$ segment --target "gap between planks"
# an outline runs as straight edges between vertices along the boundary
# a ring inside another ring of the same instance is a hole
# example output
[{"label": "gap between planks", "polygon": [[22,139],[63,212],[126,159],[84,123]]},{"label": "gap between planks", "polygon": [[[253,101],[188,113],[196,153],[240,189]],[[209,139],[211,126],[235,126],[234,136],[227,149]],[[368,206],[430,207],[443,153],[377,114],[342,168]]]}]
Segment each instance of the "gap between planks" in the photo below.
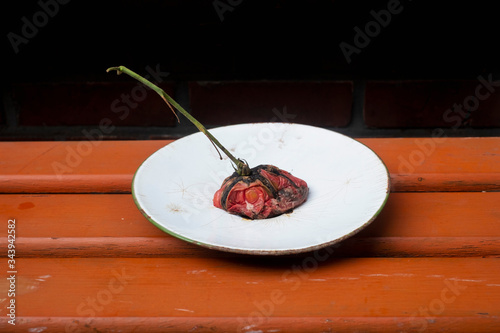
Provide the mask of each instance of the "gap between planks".
[{"label": "gap between planks", "polygon": [[239,317],[94,317],[17,317],[15,327],[6,323],[8,318],[0,318],[0,331],[23,332],[42,332],[46,333],[59,332],[135,332],[152,333],[175,332],[247,332],[261,332],[278,333],[282,332],[299,333],[307,331],[324,332],[349,332],[358,331],[370,333],[413,332],[431,331],[438,332],[500,332],[500,317],[480,315],[473,317],[435,317],[427,318],[422,315],[413,317],[334,317],[330,316],[310,317],[281,317],[269,316],[255,317],[253,321]]},{"label": "gap between planks", "polygon": [[[68,193],[82,194],[89,193],[112,194],[131,194],[133,174],[103,175],[89,174],[87,175],[0,175],[0,194],[59,194]],[[391,192],[489,192],[500,191],[500,172],[498,173],[470,173],[396,174],[390,174]]]},{"label": "gap between planks", "polygon": [[[68,258],[78,257],[85,258],[92,258],[159,257],[177,257],[181,258],[192,257],[245,257],[249,255],[218,251],[203,247],[168,236],[161,237],[17,237],[16,242],[16,257],[21,258],[53,257]],[[334,257],[500,257],[500,237],[360,237],[354,236],[350,238],[332,246],[328,247]],[[308,257],[326,249],[290,255],[290,257]],[[1,253],[7,254],[7,245],[4,241],[0,247]]]}]

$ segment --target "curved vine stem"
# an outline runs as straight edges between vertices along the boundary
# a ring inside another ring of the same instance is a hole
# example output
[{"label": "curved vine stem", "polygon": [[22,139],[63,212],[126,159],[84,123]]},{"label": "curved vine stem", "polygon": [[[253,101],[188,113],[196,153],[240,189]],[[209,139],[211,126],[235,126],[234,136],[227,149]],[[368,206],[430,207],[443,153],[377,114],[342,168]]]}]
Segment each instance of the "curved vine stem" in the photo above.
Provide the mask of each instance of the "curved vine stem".
[{"label": "curved vine stem", "polygon": [[177,116],[172,107],[172,106],[185,116],[189,120],[204,134],[205,134],[214,146],[220,148],[236,166],[235,168],[239,175],[245,176],[250,174],[250,169],[246,161],[241,160],[234,157],[212,134],[198,121],[163,90],[148,80],[124,66],[109,67],[106,72],[117,71],[118,74],[124,73],[137,80],[153,90],[165,101],[172,111]]}]

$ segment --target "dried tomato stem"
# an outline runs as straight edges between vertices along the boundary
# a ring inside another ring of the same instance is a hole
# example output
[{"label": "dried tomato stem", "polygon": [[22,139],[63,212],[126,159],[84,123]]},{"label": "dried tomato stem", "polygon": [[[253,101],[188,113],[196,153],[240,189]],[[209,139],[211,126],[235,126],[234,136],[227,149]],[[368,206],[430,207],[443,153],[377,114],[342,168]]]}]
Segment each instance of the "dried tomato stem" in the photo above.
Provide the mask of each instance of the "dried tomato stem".
[{"label": "dried tomato stem", "polygon": [[163,90],[148,80],[124,66],[120,66],[116,67],[111,67],[107,69],[107,72],[113,71],[117,71],[118,74],[124,73],[139,81],[159,94],[161,98],[165,101],[170,108],[172,106],[180,112],[198,128],[201,132],[205,134],[212,143],[226,154],[236,166],[236,170],[240,176],[246,176],[250,174],[250,169],[247,163],[240,159],[235,158],[213,135],[198,121]]}]

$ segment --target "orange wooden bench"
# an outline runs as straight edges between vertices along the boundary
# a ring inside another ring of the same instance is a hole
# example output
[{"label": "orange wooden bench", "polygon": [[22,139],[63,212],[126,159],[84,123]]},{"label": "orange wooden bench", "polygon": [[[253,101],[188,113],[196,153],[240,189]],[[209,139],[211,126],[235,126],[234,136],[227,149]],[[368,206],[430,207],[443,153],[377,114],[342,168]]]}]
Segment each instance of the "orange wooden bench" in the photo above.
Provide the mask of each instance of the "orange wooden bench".
[{"label": "orange wooden bench", "polygon": [[[381,157],[390,170],[392,187],[388,202],[379,217],[368,227],[356,235],[334,246],[303,254],[286,256],[249,256],[209,250],[177,239],[157,229],[143,217],[134,204],[130,191],[132,176],[142,161],[170,141],[0,142],[0,265],[4,278],[0,280],[0,331],[5,332],[328,332],[500,332],[500,159],[500,138],[441,138],[403,138],[359,139]],[[15,297],[8,296],[11,285],[10,275],[15,275]],[[15,243],[8,239],[9,229],[15,229]],[[15,256],[8,257],[10,244],[15,244]]]}]

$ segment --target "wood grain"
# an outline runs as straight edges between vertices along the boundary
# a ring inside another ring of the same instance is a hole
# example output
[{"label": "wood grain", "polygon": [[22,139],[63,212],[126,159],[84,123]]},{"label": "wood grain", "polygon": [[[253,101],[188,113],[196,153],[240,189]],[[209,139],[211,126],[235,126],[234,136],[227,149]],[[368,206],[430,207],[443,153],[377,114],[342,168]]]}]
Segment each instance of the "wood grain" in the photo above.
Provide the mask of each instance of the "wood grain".
[{"label": "wood grain", "polygon": [[[108,258],[36,258],[19,260],[16,301],[22,305],[18,310],[19,317],[119,317],[124,314],[133,317],[240,317],[247,318],[255,311],[260,311],[269,317],[354,317],[402,317],[421,316],[419,308],[427,308],[434,317],[500,317],[500,258],[332,258],[325,249],[315,256],[282,258],[270,257],[226,258]],[[8,281],[1,281],[0,285],[4,292]],[[2,311],[7,305],[3,302]]]},{"label": "wood grain", "polygon": [[[0,219],[15,218],[19,221],[17,228],[18,237],[151,237],[166,235],[146,220],[135,204],[131,195],[125,194],[116,195],[110,194],[32,194],[9,194],[0,196]],[[388,237],[500,237],[500,224],[500,192],[481,193],[471,192],[418,193],[392,193],[382,211],[375,221],[359,233],[365,237],[383,236]],[[7,235],[7,229],[0,228],[0,239]]]},{"label": "wood grain", "polygon": [[[0,215],[3,220],[14,218],[18,221],[16,232],[19,257],[55,256],[62,257],[127,257],[156,256],[172,257],[197,256],[228,256],[221,253],[204,249],[169,236],[154,226],[141,214],[128,194],[119,195],[105,194],[94,195],[86,194],[54,194],[38,195],[6,194],[0,196]],[[500,208],[500,193],[454,192],[432,193],[393,193],[378,218],[354,237],[343,242],[336,252],[336,256],[365,256],[369,257],[400,256],[500,256],[500,230],[499,226]],[[5,256],[7,252],[7,229],[0,229],[0,255]]]},{"label": "wood grain", "polygon": [[[382,158],[391,173],[392,191],[386,205],[374,222],[356,235],[338,244],[312,252],[286,256],[256,256],[232,254],[208,249],[177,239],[157,229],[140,214],[129,192],[133,173],[147,157],[171,141],[23,142],[0,142],[0,217],[2,221],[16,219],[16,326],[9,325],[7,316],[0,316],[0,332],[185,332],[302,332],[306,331],[365,332],[500,332],[500,205],[500,163],[500,138],[435,138],[359,139]],[[7,228],[0,228],[0,270],[7,272]],[[0,313],[7,314],[9,280],[1,278],[0,286]]]},{"label": "wood grain", "polygon": [[[31,142],[0,142],[0,156],[8,156],[8,162],[3,160],[0,174],[0,193],[130,193],[132,176],[143,161],[157,150],[173,141],[120,141]],[[382,138],[358,140],[375,151],[387,166],[391,175],[393,191],[500,191],[500,138],[457,138],[438,137],[434,138],[400,138],[392,139]]]},{"label": "wood grain", "polygon": [[86,317],[20,317],[14,329],[6,323],[6,319],[0,319],[0,330],[12,332],[35,332],[42,329],[44,333],[57,332],[81,333],[104,332],[114,332],[119,331],[123,333],[141,332],[148,333],[179,332],[248,332],[288,332],[292,333],[311,332],[356,332],[379,333],[424,332],[457,332],[488,333],[500,331],[500,322],[497,317],[488,316],[464,317],[450,317],[442,316],[436,317],[431,315],[418,317],[348,317],[326,316],[304,317],[266,317],[260,320],[256,316],[247,323],[240,318],[226,317]]},{"label": "wood grain", "polygon": [[[52,257],[83,257],[87,258],[100,257],[106,258],[115,257],[154,257],[175,258],[198,257],[231,257],[244,258],[248,255],[216,251],[180,240],[168,235],[162,237],[71,237],[67,238],[39,237],[28,238],[24,237],[17,238],[16,243],[18,247],[17,256],[21,258]],[[357,235],[330,247],[334,252],[331,256],[338,257],[500,257],[500,237],[361,237]],[[308,252],[294,255],[294,257],[305,257],[315,252]],[[5,242],[0,248],[1,253],[7,253],[7,244]]]}]

